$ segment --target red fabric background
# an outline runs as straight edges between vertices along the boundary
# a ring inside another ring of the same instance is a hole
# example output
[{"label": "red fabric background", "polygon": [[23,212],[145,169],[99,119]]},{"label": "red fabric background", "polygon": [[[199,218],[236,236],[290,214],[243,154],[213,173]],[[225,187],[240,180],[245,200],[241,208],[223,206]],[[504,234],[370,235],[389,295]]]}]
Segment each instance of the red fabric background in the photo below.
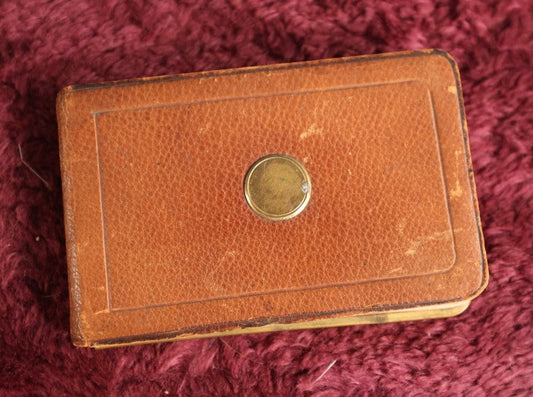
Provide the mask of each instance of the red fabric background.
[{"label": "red fabric background", "polygon": [[[529,395],[533,394],[533,296],[532,292],[533,168],[533,14],[531,0],[377,1],[286,0],[278,1],[247,0],[160,2],[143,0],[102,2],[29,0],[0,2],[0,395],[306,395],[322,396],[439,394],[444,395]],[[68,334],[68,297],[54,99],[57,92],[64,85],[135,77],[431,47],[447,50],[458,60],[462,74],[473,158],[492,279],[487,290],[464,315],[452,319],[220,338],[100,351],[72,348]],[[25,161],[44,179],[44,183],[20,160],[19,144]]]}]

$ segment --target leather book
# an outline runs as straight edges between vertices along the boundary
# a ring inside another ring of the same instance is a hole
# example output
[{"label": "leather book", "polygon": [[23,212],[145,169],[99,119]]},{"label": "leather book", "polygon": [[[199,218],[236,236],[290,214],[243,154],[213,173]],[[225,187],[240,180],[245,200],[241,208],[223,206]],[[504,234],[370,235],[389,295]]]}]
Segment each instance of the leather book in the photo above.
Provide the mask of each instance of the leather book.
[{"label": "leather book", "polygon": [[449,55],[437,49],[193,73],[68,87],[60,92],[57,103],[71,310],[71,335],[75,346],[103,347],[244,333],[433,318],[460,314],[487,285],[488,273],[469,150],[458,66]]}]

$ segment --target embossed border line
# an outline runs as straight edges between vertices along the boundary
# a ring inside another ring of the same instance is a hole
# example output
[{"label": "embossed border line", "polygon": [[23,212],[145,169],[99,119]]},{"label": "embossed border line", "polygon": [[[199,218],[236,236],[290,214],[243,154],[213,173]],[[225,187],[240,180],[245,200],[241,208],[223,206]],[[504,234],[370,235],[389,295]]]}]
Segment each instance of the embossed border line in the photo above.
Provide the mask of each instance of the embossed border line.
[{"label": "embossed border line", "polygon": [[[395,80],[384,82],[337,87],[313,90],[306,90],[256,95],[199,100],[123,109],[101,110],[92,112],[94,121],[100,193],[103,243],[108,310],[112,312],[123,311],[132,311],[144,309],[156,308],[223,300],[301,291],[350,286],[378,281],[386,281],[433,275],[447,272],[455,265],[457,256],[454,231],[450,211],[449,198],[447,192],[445,172],[443,166],[441,149],[433,99],[429,88],[426,82],[416,79],[408,79],[404,80]],[[288,288],[269,291],[245,293],[207,298],[202,298],[185,301],[159,303],[135,307],[126,307],[112,308],[112,286],[108,256],[108,248],[106,234],[105,206],[99,135],[98,116],[106,114],[120,112],[133,112],[142,110],[177,107],[202,104],[267,98],[321,93],[326,92],[342,91],[397,84],[405,84],[414,82],[426,85],[431,112],[431,117],[437,145],[437,153],[441,171],[441,175],[445,197],[445,204],[448,216],[448,221],[451,233],[452,244],[454,252],[454,262],[444,270],[385,278],[374,278],[348,282],[318,285],[307,287]]]}]

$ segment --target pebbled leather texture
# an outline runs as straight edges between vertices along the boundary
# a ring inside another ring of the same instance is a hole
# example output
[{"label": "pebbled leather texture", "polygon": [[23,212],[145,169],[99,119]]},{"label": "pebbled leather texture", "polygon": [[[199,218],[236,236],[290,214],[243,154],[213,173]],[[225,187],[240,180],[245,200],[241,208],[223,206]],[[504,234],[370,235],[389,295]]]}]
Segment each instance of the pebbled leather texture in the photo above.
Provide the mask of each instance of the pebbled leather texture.
[{"label": "pebbled leather texture", "polygon": [[[88,346],[156,340],[165,337],[205,336],[209,333],[271,324],[326,319],[469,301],[485,288],[488,277],[468,145],[458,71],[450,55],[439,51],[429,50],[167,76],[65,88],[57,101],[71,304],[71,332],[75,345]],[[247,170],[258,158],[280,152],[300,160],[310,175],[313,191],[307,208],[292,220],[272,223],[255,215],[246,204],[242,185]]]}]

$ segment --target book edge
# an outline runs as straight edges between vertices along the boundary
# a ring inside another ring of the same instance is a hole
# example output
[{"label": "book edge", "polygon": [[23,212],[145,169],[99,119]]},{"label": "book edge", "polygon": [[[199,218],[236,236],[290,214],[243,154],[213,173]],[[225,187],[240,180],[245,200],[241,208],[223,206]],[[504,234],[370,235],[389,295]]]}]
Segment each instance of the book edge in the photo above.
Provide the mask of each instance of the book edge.
[{"label": "book edge", "polygon": [[69,291],[70,317],[70,333],[72,342],[76,346],[90,346],[84,335],[82,316],[82,295],[80,289],[80,277],[77,264],[76,247],[75,227],[73,218],[71,190],[70,191],[69,177],[68,156],[65,149],[66,143],[66,136],[68,129],[68,111],[67,107],[73,91],[72,85],[62,89],[58,94],[56,100],[56,111],[58,123],[58,140],[63,203],[66,253]]},{"label": "book edge", "polygon": [[[260,326],[253,326],[206,333],[204,334],[192,333],[167,336],[163,334],[139,335],[128,338],[119,338],[110,340],[94,341],[88,345],[93,348],[99,349],[175,341],[203,338],[221,337],[248,334],[309,329],[339,327],[361,325],[379,324],[406,321],[427,320],[457,316],[464,312],[470,304],[470,300],[450,303],[405,309],[381,312],[368,313],[349,316],[342,316],[334,318],[320,318],[312,320],[290,323],[273,323]],[[79,346],[88,346],[84,344]]]}]

